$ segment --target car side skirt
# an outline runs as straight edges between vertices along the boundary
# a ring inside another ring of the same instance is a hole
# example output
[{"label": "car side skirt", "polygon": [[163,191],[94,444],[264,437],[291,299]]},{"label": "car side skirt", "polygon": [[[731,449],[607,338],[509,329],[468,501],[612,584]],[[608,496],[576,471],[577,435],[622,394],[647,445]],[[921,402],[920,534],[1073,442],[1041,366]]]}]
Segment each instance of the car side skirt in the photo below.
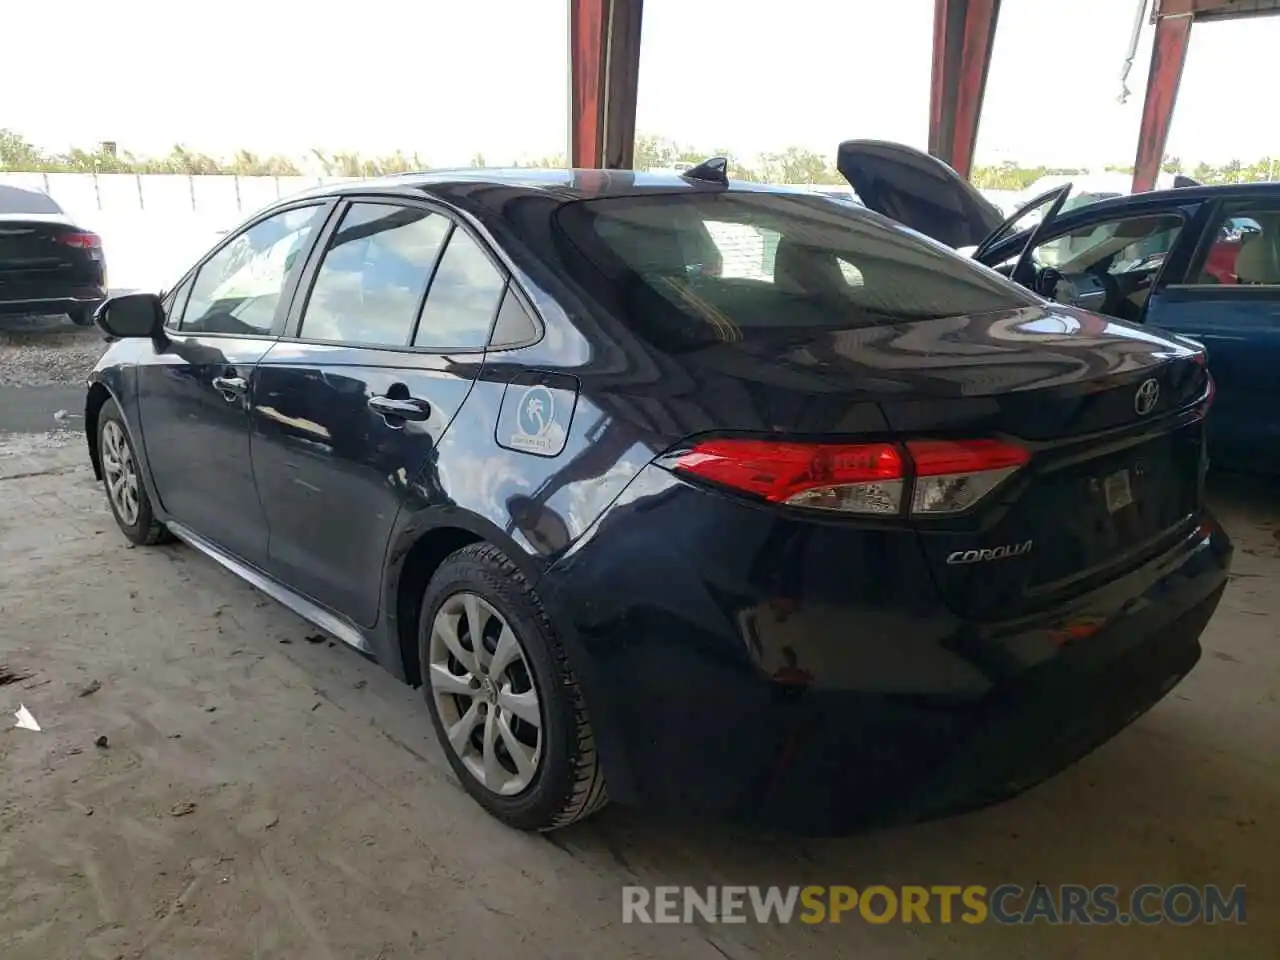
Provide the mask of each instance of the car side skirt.
[{"label": "car side skirt", "polygon": [[165,524],[173,534],[189,546],[208,557],[317,627],[341,640],[363,654],[372,655],[372,648],[360,629],[344,618],[325,609],[262,572],[228,554],[209,541],[177,522],[169,519]]}]

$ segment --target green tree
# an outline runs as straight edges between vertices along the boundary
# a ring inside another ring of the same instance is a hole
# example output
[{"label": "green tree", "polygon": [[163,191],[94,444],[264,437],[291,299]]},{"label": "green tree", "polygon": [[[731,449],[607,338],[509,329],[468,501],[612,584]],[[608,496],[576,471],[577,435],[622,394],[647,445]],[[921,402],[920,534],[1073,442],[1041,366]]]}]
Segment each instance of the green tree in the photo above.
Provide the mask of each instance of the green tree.
[{"label": "green tree", "polygon": [[244,176],[295,176],[301,173],[294,162],[286,158],[274,156],[261,157],[247,150],[238,150],[228,166],[221,172]]},{"label": "green tree", "polygon": [[764,154],[761,169],[764,179],[768,182],[796,184],[843,184],[843,177],[835,170],[826,157],[808,149],[791,147],[780,153]]},{"label": "green tree", "polygon": [[[303,165],[286,156],[262,155],[243,149],[235,151],[229,159],[210,156],[178,143],[164,156],[142,156],[97,145],[91,148],[75,146],[63,153],[47,153],[13,130],[0,129],[0,171],[165,174],[216,174],[294,176],[301,174]],[[636,137],[634,167],[641,170],[693,165],[715,155],[729,160],[729,175],[734,179],[804,184],[844,184],[843,179],[825,154],[795,146],[748,161],[727,148],[706,149],[646,132]],[[366,177],[428,169],[430,164],[421,156],[400,151],[385,155],[367,155],[352,151],[327,152],[314,148],[307,157],[307,167],[317,167],[329,176]],[[1044,175],[1083,173],[1080,169],[1022,165],[1010,160],[999,164],[974,167],[970,179],[978,187],[1022,191]],[[1206,183],[1270,181],[1280,174],[1280,158],[1266,156],[1247,164],[1235,159],[1219,167],[1200,161],[1191,172],[1191,177]],[[563,153],[519,161],[515,165],[558,168],[568,165]],[[1182,173],[1187,167],[1179,156],[1165,156],[1160,167],[1167,173]],[[473,166],[488,166],[488,158],[478,152],[470,159]],[[1105,169],[1131,175],[1133,167],[1112,164]]]},{"label": "green tree", "polygon": [[45,169],[48,160],[35,146],[16,133],[7,129],[0,129],[0,168],[5,170],[38,172]]},{"label": "green tree", "polygon": [[654,135],[643,134],[636,137],[634,148],[633,165],[635,169],[645,171],[657,168],[668,167],[673,164],[676,153],[674,145]]}]

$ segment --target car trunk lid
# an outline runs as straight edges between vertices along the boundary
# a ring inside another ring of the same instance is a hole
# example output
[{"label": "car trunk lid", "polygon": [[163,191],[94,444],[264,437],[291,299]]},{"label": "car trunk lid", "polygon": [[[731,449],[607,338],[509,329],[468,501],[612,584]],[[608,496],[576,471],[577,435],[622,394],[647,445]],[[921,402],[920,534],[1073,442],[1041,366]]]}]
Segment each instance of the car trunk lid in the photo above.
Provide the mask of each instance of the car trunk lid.
[{"label": "car trunk lid", "polygon": [[78,229],[62,217],[25,214],[0,214],[0,292],[12,298],[22,297],[26,289],[39,290],[51,282],[94,282],[94,267],[101,259],[101,248],[94,235]]},{"label": "car trunk lid", "polygon": [[[1144,561],[1199,512],[1204,465],[1203,404],[1209,384],[1202,353],[1193,345],[1076,309],[1046,306],[801,335],[749,336],[686,356],[691,374],[710,385],[728,374],[762,401],[784,383],[809,383],[810,403],[768,402],[772,433],[783,438],[826,438],[843,444],[867,437],[903,441],[999,441],[1029,450],[1029,461],[964,514],[910,519],[939,589],[954,612],[972,618],[1002,618],[1061,601]],[[725,428],[760,432],[760,424],[724,418]]]},{"label": "car trunk lid", "polygon": [[1199,514],[1205,465],[1203,403],[1211,387],[1202,352],[1157,333],[1076,310],[1053,307],[998,316],[931,321],[900,328],[899,337],[917,342],[921,366],[907,395],[880,400],[889,428],[905,436],[997,436],[1027,447],[1032,455],[1026,467],[965,516],[916,523],[921,543],[940,590],[957,613],[974,618],[1007,617],[1062,600],[1149,558]]}]

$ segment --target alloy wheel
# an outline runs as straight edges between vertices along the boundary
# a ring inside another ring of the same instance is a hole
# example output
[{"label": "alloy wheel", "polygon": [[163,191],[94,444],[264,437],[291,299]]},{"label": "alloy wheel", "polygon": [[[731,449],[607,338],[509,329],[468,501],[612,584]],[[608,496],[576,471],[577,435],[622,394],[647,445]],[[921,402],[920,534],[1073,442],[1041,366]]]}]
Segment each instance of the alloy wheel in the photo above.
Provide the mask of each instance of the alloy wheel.
[{"label": "alloy wheel", "polygon": [[117,420],[107,420],[102,431],[102,464],[110,499],[121,521],[127,526],[134,526],[138,520],[140,507],[137,469],[132,453],[122,427]]},{"label": "alloy wheel", "polygon": [[493,606],[476,594],[462,591],[447,598],[434,616],[428,647],[427,680],[450,747],[477,781],[494,794],[512,796],[527,789],[537,773],[543,756],[543,718],[539,699],[523,646],[506,620]]}]

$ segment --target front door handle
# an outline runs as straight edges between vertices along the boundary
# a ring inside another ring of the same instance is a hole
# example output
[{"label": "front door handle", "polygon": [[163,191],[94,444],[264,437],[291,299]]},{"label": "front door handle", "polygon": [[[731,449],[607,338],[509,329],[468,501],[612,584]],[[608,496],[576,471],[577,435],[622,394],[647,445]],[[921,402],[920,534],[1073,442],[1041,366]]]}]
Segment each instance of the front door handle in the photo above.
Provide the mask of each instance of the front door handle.
[{"label": "front door handle", "polygon": [[234,402],[244,397],[247,392],[248,384],[244,378],[238,377],[219,377],[212,378],[212,386],[222,394],[223,398],[228,402]]},{"label": "front door handle", "polygon": [[394,418],[400,420],[425,421],[430,417],[430,406],[424,401],[414,398],[396,398],[378,395],[369,398],[368,405],[371,409],[380,414],[385,418]]}]

